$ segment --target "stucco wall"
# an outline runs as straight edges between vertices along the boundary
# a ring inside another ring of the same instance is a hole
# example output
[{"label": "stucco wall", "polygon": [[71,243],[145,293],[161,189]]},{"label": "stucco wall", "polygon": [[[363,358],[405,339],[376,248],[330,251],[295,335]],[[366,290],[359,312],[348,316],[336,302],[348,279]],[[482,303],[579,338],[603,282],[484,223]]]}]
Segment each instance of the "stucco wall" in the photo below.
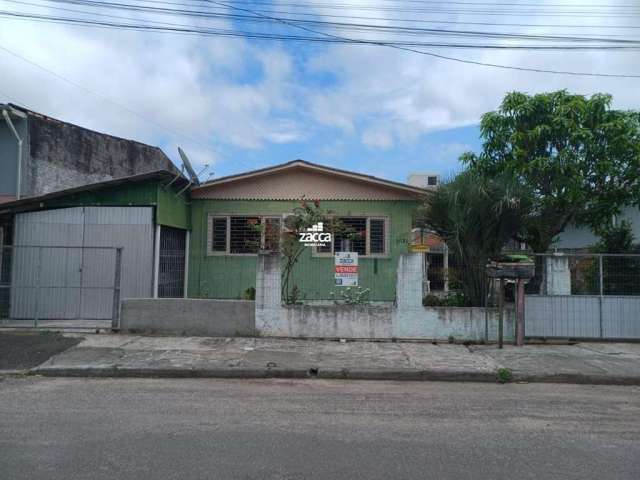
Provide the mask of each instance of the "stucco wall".
[{"label": "stucco wall", "polygon": [[[578,227],[574,225],[569,225],[556,239],[552,247],[562,249],[580,249],[592,246],[598,242],[599,238],[587,227]],[[622,209],[621,214],[617,220],[626,220],[631,224],[633,233],[635,237],[636,241],[640,241],[640,209],[635,206],[630,206]]]},{"label": "stucco wall", "polygon": [[24,156],[23,167],[23,196],[34,196],[91,183],[158,170],[166,170],[177,171],[170,160],[159,148],[93,131],[71,124],[32,113],[28,113],[28,134],[25,143],[29,154]]},{"label": "stucco wall", "polygon": [[[209,214],[262,215],[280,215],[291,212],[300,205],[300,201],[254,201],[204,200],[192,199],[191,209],[192,215],[191,219],[192,229],[190,256],[189,296],[196,298],[240,298],[245,290],[256,285],[256,255],[236,256],[207,256],[207,219]],[[412,215],[418,203],[411,201],[321,201],[321,207],[342,216],[387,216],[389,224],[389,255],[385,258],[373,258],[359,257],[359,282],[362,287],[371,288],[371,299],[379,301],[393,301],[395,295],[397,263],[401,253],[406,252],[411,225]],[[304,298],[310,300],[325,300],[329,298],[329,292],[335,290],[333,282],[334,257],[313,257],[311,248],[306,248],[299,261],[293,274],[294,282],[304,294]]]},{"label": "stucco wall", "polygon": [[176,335],[232,336],[247,336],[255,334],[254,301],[216,300],[188,299],[173,299],[123,299],[121,305],[120,329],[125,332]]},{"label": "stucco wall", "polygon": [[[258,259],[258,276],[256,298],[256,333],[265,336],[320,337],[327,338],[410,339],[431,339],[446,341],[452,337],[460,341],[497,341],[499,312],[496,308],[469,307],[424,307],[421,303],[421,290],[414,285],[421,285],[422,261],[420,254],[404,254],[399,260],[396,304],[351,306],[345,305],[282,305],[280,297],[280,276],[279,263],[276,257],[261,254]],[[508,341],[514,339],[515,311],[508,307],[505,311],[504,340]]]}]

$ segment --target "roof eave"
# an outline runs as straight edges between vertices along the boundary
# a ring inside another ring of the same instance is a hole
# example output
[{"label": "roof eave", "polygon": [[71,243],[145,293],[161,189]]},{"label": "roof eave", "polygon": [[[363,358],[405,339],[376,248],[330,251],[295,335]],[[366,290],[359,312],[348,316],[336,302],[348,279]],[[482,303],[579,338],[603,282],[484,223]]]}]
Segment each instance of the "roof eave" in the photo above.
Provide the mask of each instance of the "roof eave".
[{"label": "roof eave", "polygon": [[316,164],[299,159],[288,162],[273,166],[211,180],[193,188],[194,191],[205,189],[219,185],[263,175],[275,173],[282,170],[298,167],[302,167],[328,174],[336,174],[354,179],[360,181],[372,183],[389,188],[401,190],[419,195],[424,195],[430,192],[421,188],[368,175]]}]

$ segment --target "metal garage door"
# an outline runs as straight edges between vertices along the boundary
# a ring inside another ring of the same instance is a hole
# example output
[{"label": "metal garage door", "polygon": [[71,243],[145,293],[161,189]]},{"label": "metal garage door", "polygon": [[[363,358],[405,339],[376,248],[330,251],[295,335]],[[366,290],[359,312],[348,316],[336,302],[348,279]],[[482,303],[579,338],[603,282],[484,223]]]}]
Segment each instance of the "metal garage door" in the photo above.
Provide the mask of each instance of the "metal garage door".
[{"label": "metal garage door", "polygon": [[[114,315],[114,284],[117,268],[120,263],[120,298],[150,297],[152,292],[153,246],[153,209],[149,207],[77,207],[17,214],[15,224],[15,245],[12,264],[11,318],[68,319],[111,319]],[[118,263],[116,247],[122,249],[122,258]]]}]

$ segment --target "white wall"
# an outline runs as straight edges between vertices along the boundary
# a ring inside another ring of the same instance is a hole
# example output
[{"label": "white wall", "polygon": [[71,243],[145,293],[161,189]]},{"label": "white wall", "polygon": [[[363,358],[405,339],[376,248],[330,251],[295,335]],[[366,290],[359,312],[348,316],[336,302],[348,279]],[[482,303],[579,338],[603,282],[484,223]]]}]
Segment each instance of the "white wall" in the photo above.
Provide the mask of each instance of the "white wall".
[{"label": "white wall", "polygon": [[[552,247],[560,249],[576,249],[589,247],[597,243],[599,239],[588,227],[577,227],[574,225],[569,225],[557,238]],[[626,220],[631,223],[632,229],[636,242],[640,242],[640,209],[637,207],[625,207],[622,211],[617,221]]]},{"label": "white wall", "polygon": [[[280,258],[276,256],[258,255],[256,302],[256,331],[263,336],[386,339],[433,339],[445,341],[451,337],[463,341],[497,341],[498,319],[498,310],[494,308],[470,307],[424,307],[421,302],[422,268],[422,254],[404,254],[399,259],[396,304],[351,306],[345,305],[282,305],[280,295]],[[514,339],[514,309],[505,309],[504,340]],[[485,331],[488,326],[489,336],[485,339]]]}]

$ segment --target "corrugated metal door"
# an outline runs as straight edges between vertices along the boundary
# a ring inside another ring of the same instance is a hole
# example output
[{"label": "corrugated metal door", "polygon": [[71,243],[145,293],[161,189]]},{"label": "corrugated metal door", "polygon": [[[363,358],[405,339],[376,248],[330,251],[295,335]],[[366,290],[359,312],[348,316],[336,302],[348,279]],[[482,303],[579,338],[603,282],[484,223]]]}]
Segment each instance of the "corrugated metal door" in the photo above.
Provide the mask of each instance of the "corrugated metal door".
[{"label": "corrugated metal door", "polygon": [[16,219],[15,244],[19,246],[41,246],[46,248],[17,247],[12,272],[11,318],[70,319],[111,319],[113,312],[113,285],[115,274],[115,250],[90,247],[122,247],[121,298],[151,297],[152,293],[153,247],[153,209],[149,207],[78,207],[17,214]]},{"label": "corrugated metal door", "polygon": [[79,318],[80,294],[82,278],[82,248],[70,248],[83,246],[83,207],[26,213],[15,215],[15,243],[25,247],[15,249],[12,265],[11,318],[22,319],[34,318],[41,313],[52,319]]},{"label": "corrugated metal door", "polygon": [[[152,207],[84,207],[84,246],[89,247],[109,246],[114,247],[123,247],[121,279],[121,298],[148,298],[152,296],[153,262],[153,240],[154,236],[153,211]],[[81,313],[82,318],[111,318],[112,304],[112,293],[115,263],[107,258],[108,254],[104,252],[100,255],[90,254],[86,249],[83,261],[83,284],[87,286],[104,287],[83,290]]]}]

